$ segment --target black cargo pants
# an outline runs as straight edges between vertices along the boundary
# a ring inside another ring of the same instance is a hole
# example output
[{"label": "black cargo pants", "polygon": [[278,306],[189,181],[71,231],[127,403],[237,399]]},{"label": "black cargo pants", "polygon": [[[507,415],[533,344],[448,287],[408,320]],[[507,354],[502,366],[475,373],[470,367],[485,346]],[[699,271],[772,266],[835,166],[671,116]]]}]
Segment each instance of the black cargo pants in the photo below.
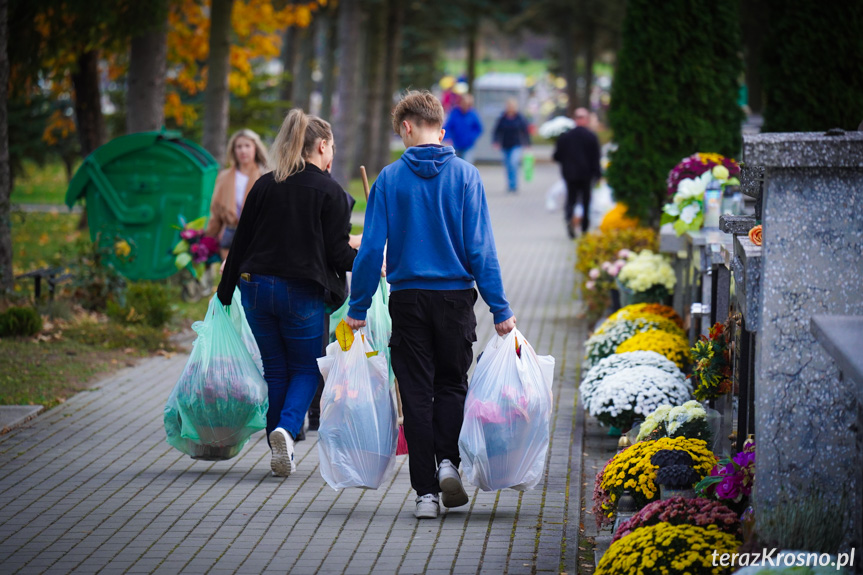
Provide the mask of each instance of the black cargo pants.
[{"label": "black cargo pants", "polygon": [[411,484],[419,496],[440,491],[436,476],[437,467],[443,459],[448,459],[457,467],[460,463],[458,441],[463,419],[464,404],[468,386],[467,373],[473,358],[472,344],[476,341],[476,320],[473,308],[478,296],[475,289],[442,291],[409,289],[390,293],[389,309],[392,320],[391,353],[393,371],[398,381],[402,401],[405,436],[408,444]]}]

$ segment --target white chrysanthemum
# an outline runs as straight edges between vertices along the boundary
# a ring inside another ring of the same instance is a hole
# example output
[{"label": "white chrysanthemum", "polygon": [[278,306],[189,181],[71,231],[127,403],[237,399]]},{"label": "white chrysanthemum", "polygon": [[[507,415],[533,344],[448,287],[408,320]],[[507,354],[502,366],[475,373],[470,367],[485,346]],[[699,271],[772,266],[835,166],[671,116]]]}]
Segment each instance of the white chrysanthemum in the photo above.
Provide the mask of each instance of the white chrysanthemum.
[{"label": "white chrysanthemum", "polygon": [[589,399],[585,398],[585,407],[590,414],[599,418],[615,418],[630,412],[633,417],[639,415],[646,416],[664,404],[678,405],[690,400],[692,393],[691,386],[682,373],[674,375],[655,367],[637,366],[619,371],[605,378]]},{"label": "white chrysanthemum", "polygon": [[613,354],[600,360],[586,372],[579,389],[585,402],[602,383],[605,378],[624,369],[640,366],[654,367],[676,376],[681,373],[677,365],[663,355],[653,351],[635,351],[617,354]]},{"label": "white chrysanthemum", "polygon": [[558,116],[551,119],[541,125],[538,130],[539,135],[544,138],[549,139],[558,137],[576,126],[574,120],[565,116]]}]

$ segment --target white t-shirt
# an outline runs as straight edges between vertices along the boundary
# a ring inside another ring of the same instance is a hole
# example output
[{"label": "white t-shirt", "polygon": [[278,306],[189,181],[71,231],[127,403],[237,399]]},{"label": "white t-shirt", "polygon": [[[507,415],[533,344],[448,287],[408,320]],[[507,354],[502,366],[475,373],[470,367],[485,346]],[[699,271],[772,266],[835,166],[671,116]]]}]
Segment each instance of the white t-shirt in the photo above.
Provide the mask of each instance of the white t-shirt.
[{"label": "white t-shirt", "polygon": [[238,170],[235,170],[235,194],[238,218],[240,215],[244,201],[246,188],[250,177],[242,173]]}]

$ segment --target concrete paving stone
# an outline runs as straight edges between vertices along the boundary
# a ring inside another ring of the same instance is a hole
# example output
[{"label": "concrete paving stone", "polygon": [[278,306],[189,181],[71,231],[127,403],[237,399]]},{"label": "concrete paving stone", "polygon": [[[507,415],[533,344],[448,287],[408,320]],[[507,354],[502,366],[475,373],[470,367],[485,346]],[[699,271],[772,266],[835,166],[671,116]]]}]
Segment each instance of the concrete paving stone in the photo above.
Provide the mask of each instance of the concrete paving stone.
[{"label": "concrete paving stone", "polygon": [[[63,565],[84,558],[78,572],[95,572],[107,562],[111,571],[133,566],[164,572],[203,572],[213,565],[228,572],[250,564],[284,574],[305,547],[293,573],[302,573],[299,566],[337,564],[382,573],[422,569],[442,560],[452,572],[475,571],[479,565],[505,567],[508,552],[511,564],[532,556],[539,518],[541,550],[560,545],[570,535],[563,524],[572,512],[566,503],[567,474],[572,462],[570,437],[577,422],[571,401],[558,403],[548,463],[548,479],[533,492],[483,493],[469,487],[473,507],[449,511],[435,524],[419,525],[412,517],[413,505],[405,457],[398,460],[396,478],[385,490],[333,492],[320,480],[314,436],[297,446],[301,469],[287,481],[272,481],[268,476],[268,456],[262,433],[256,436],[238,459],[222,463],[194,462],[164,444],[161,411],[166,397],[184,367],[185,357],[153,358],[95,385],[102,390],[81,395],[0,438],[0,497],[16,506],[0,510],[0,557],[7,551],[11,560],[64,550]],[[581,305],[572,299],[574,251],[553,216],[543,211],[545,189],[558,178],[556,166],[537,163],[536,179],[515,198],[492,191],[503,188],[502,169],[482,166],[494,229],[520,229],[520,235],[498,233],[498,250],[508,294],[519,317],[519,325],[539,353],[554,353],[561,368],[555,380],[555,398],[571,398],[585,330],[576,317]],[[487,310],[480,301],[477,351],[494,333]],[[134,432],[135,440],[116,441],[117,434]],[[525,535],[524,554],[512,526]],[[208,554],[215,544],[219,556]],[[3,541],[4,531],[15,535]]]}]

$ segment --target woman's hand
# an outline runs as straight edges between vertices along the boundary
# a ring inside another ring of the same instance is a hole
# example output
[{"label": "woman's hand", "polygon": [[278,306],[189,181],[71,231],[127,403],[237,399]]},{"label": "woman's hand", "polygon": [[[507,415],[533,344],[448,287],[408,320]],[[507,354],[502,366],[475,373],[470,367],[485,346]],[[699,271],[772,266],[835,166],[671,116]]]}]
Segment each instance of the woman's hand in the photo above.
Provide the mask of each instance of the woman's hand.
[{"label": "woman's hand", "polygon": [[349,235],[349,244],[351,248],[357,249],[361,246],[362,234],[356,235]]}]

